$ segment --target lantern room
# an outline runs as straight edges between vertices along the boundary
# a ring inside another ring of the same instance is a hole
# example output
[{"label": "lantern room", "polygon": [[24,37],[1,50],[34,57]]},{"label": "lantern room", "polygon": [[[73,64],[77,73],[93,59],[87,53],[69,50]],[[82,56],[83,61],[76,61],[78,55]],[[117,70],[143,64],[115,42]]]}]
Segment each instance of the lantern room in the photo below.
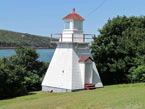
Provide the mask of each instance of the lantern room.
[{"label": "lantern room", "polygon": [[73,12],[69,14],[63,18],[64,22],[64,32],[70,31],[74,32],[75,31],[81,32],[82,34],[83,30],[83,24],[84,18],[80,16],[80,15],[75,12],[75,8],[73,8]]},{"label": "lantern room", "polygon": [[51,34],[51,40],[49,41],[53,42],[57,42],[58,41],[53,41],[53,37],[55,39],[58,39],[58,37],[54,37],[54,36],[58,35],[57,36],[59,35],[60,36],[59,39],[59,43],[86,43],[86,39],[92,40],[94,37],[95,39],[94,34],[84,34],[83,31],[83,22],[85,19],[75,12],[75,8],[73,8],[73,11],[69,14],[67,16],[63,17],[64,24],[64,28],[62,33],[58,34],[60,33],[55,33]]},{"label": "lantern room", "polygon": [[63,18],[64,22],[64,29],[62,35],[63,42],[72,42],[72,38],[73,40],[73,42],[82,42],[83,40],[83,24],[84,18],[80,16],[80,15],[75,12],[75,8],[74,7],[72,13],[69,14]]}]

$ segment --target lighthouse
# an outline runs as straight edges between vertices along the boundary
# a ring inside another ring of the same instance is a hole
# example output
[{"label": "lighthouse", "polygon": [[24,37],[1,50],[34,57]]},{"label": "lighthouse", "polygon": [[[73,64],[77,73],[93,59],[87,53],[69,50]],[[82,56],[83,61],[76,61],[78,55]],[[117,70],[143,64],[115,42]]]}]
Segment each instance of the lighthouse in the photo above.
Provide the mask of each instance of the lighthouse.
[{"label": "lighthouse", "polygon": [[[73,11],[69,14],[63,18],[64,24],[64,29],[62,33],[61,32],[59,40],[57,43],[57,47],[55,51],[51,61],[48,68],[41,85],[42,85],[42,91],[61,92],[71,92],[79,90],[87,90],[92,89],[99,88],[103,87],[100,77],[93,59],[89,48],[89,44],[86,39],[86,35],[89,35],[83,33],[83,22],[85,19],[75,12],[75,8],[73,8]],[[51,42],[53,42],[53,39],[51,34]]]}]

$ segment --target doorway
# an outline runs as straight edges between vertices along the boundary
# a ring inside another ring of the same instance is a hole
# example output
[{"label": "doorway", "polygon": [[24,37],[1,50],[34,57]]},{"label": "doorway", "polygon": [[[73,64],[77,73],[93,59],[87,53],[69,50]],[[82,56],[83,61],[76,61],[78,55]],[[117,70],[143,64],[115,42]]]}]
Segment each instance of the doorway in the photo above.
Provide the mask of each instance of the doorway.
[{"label": "doorway", "polygon": [[85,84],[89,84],[92,83],[92,67],[91,63],[85,63]]}]

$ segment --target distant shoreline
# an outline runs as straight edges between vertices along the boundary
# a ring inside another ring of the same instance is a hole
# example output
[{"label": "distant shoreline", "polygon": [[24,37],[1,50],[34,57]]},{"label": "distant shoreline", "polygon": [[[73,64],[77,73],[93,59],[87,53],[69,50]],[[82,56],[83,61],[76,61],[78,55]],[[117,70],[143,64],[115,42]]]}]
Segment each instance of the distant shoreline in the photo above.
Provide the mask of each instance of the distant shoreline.
[{"label": "distant shoreline", "polygon": [[[0,50],[6,50],[13,49],[17,49],[19,47],[0,47]],[[42,47],[35,47],[35,49],[56,49],[54,48]],[[30,48],[31,48],[31,47],[27,47]],[[34,47],[32,47],[32,48],[33,48]]]}]

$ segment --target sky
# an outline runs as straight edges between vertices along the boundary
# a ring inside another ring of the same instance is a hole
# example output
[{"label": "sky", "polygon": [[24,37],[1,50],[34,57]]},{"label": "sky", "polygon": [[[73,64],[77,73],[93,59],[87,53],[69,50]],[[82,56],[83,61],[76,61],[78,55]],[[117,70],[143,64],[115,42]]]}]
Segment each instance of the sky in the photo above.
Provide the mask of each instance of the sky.
[{"label": "sky", "polygon": [[107,24],[107,20],[117,16],[117,15],[121,16],[126,15],[127,17],[132,16],[144,16],[145,14],[145,1],[143,0],[106,0],[103,5],[90,15],[89,14],[99,6],[104,0],[0,0],[0,29],[13,31],[38,35],[49,37],[51,33],[60,33],[63,31],[64,25],[62,18],[72,12],[72,8],[75,8],[77,13],[83,17],[85,18],[84,25],[83,23],[84,29],[84,33],[89,34],[94,34],[98,35],[99,34],[98,29],[101,29],[106,22]]}]

